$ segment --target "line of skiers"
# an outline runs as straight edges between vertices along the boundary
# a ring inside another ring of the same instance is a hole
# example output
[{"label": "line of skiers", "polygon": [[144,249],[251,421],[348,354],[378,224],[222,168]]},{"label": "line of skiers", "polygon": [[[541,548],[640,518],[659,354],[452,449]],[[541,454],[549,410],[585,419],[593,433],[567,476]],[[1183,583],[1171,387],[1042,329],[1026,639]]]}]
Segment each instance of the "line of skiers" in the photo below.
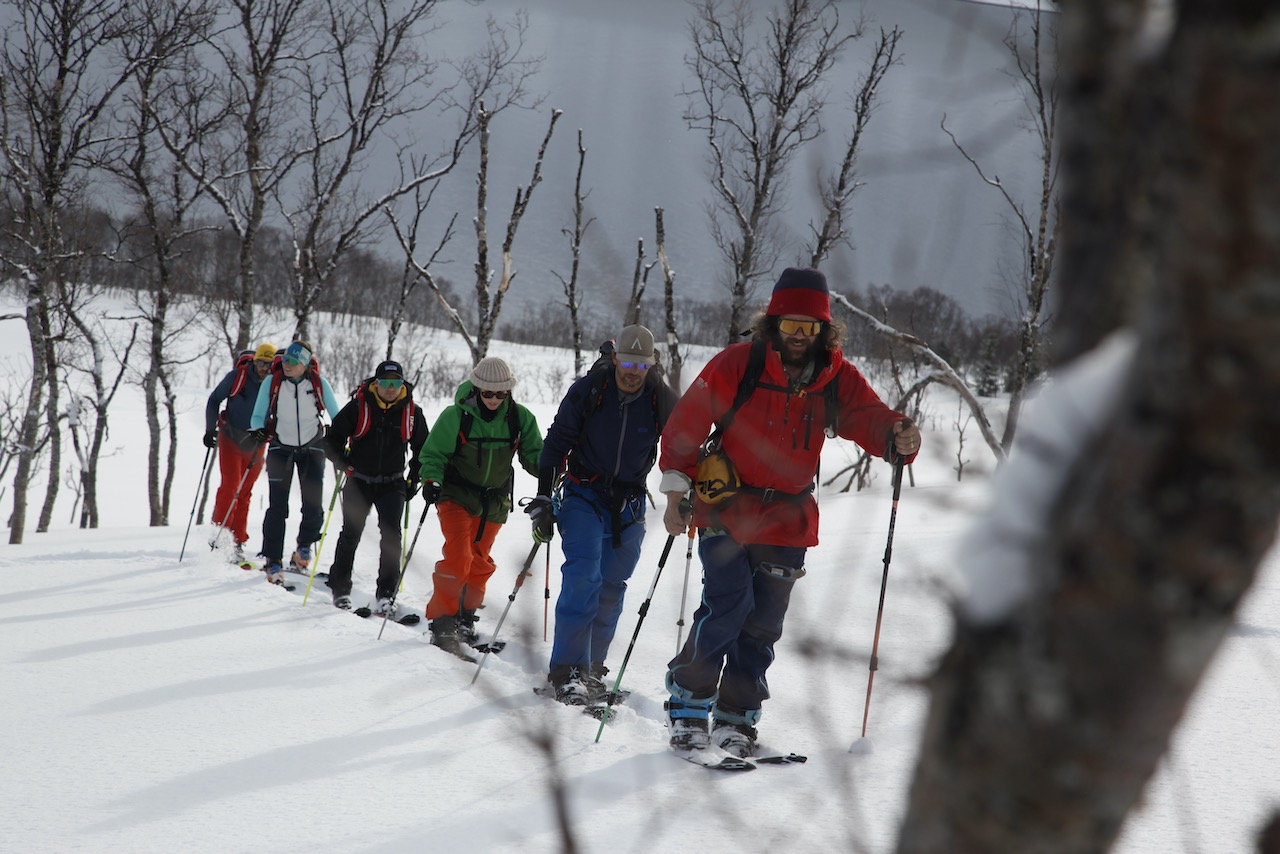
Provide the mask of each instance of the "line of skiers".
[{"label": "line of skiers", "polygon": [[495,568],[491,546],[514,506],[514,464],[537,478],[537,493],[526,505],[535,542],[550,544],[557,529],[564,559],[547,678],[557,700],[574,706],[597,702],[605,695],[606,661],[645,534],[646,479],[656,462],[662,474],[663,526],[671,538],[697,528],[704,589],[685,644],[668,665],[666,709],[673,748],[717,747],[743,757],[756,754],[756,726],[769,691],[766,679],[795,583],[805,575],[805,551],[818,543],[818,508],[812,494],[821,450],[827,435],[853,440],[873,455],[910,464],[920,449],[920,430],[908,417],[887,407],[840,350],[844,326],[831,318],[827,280],[817,269],[787,268],[778,278],[767,307],[753,320],[750,340],[730,346],[712,358],[682,397],[668,387],[657,368],[653,334],[641,325],[626,326],[590,372],[570,385],[544,438],[532,413],[511,396],[518,380],[506,361],[491,356],[478,362],[430,429],[398,362],[384,360],[340,408],[307,341],[294,341],[278,354],[268,343],[245,355],[208,397],[205,445],[218,448],[222,482],[215,501],[214,521],[232,535],[235,561],[244,565],[248,495],[265,459],[270,488],[261,549],[269,582],[284,583],[283,546],[293,474],[297,472],[302,494],[301,520],[289,568],[306,569],[322,533],[324,459],[332,461],[343,480],[343,524],[327,579],[336,607],[351,610],[352,562],[370,511],[376,509],[381,540],[374,613],[392,615],[401,574],[401,530],[409,521],[407,503],[419,492],[435,507],[444,539],[426,611],[432,643],[462,658],[477,641],[476,618]]}]

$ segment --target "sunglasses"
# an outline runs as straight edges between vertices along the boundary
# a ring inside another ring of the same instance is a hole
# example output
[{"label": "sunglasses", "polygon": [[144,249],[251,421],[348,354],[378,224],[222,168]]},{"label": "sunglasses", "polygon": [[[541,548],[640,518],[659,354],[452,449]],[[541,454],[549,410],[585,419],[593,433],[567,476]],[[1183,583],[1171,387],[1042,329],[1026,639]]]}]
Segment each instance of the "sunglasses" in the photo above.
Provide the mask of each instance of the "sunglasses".
[{"label": "sunglasses", "polygon": [[396,378],[384,378],[376,380],[379,386],[384,389],[398,389],[402,387],[404,380]]},{"label": "sunglasses", "polygon": [[484,390],[480,392],[481,397],[488,399],[504,399],[510,396],[510,391],[492,391]]},{"label": "sunglasses", "polygon": [[299,359],[291,357],[286,357],[282,360],[284,364],[291,367],[302,365],[303,361]]},{"label": "sunglasses", "polygon": [[799,334],[808,337],[816,336],[822,328],[822,321],[805,321],[782,318],[778,319],[778,329],[784,335],[788,335]]},{"label": "sunglasses", "polygon": [[642,371],[650,369],[650,364],[642,362],[620,361],[619,364],[624,370],[628,370],[637,369]]}]

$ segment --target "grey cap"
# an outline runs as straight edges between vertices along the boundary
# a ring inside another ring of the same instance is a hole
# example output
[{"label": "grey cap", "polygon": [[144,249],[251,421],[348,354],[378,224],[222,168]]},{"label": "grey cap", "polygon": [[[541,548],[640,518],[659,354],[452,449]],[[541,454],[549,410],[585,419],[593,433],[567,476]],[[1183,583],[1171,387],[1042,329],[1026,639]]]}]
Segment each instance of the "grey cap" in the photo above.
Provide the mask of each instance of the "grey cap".
[{"label": "grey cap", "polygon": [[619,361],[637,361],[652,363],[654,356],[654,337],[652,332],[646,327],[639,325],[632,325],[624,328],[618,336],[616,347],[616,355]]}]

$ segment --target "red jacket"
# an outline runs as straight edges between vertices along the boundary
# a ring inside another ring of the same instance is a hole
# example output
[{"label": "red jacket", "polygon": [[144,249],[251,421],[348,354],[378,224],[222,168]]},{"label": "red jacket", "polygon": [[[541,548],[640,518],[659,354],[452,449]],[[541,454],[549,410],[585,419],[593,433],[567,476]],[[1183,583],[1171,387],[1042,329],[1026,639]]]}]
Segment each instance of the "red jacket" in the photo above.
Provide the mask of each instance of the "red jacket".
[{"label": "red jacket", "polygon": [[[821,391],[836,375],[839,405],[838,436],[854,441],[875,457],[884,455],[894,423],[905,417],[886,406],[852,364],[844,360],[840,350],[830,351],[830,363],[820,367],[812,383],[791,393],[766,386],[789,386],[778,352],[769,346],[760,383],[738,411],[721,444],[745,485],[791,493],[803,493],[814,480],[825,437],[825,400]],[[673,470],[695,480],[699,448],[731,406],[748,361],[750,342],[730,346],[712,359],[675,406],[662,434],[659,467],[664,473]],[[739,543],[803,546],[817,545],[818,506],[811,494],[797,500],[777,498],[766,504],[761,496],[748,492],[713,507],[695,498],[694,523],[698,528],[717,527],[728,531]]]}]

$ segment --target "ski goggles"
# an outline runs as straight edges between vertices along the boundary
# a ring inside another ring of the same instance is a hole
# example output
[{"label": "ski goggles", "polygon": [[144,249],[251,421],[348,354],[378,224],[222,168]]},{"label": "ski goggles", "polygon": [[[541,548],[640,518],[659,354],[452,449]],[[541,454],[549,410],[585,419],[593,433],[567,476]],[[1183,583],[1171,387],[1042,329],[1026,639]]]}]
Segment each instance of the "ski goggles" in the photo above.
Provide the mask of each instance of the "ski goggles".
[{"label": "ski goggles", "polygon": [[285,351],[283,357],[284,364],[292,366],[309,363],[312,358],[313,353],[299,343],[294,341]]},{"label": "ski goggles", "polygon": [[390,390],[395,389],[399,389],[403,386],[404,380],[400,378],[383,378],[376,381],[379,387]]},{"label": "ski goggles", "polygon": [[487,399],[504,399],[510,396],[510,391],[496,391],[482,390],[480,393],[481,397]]},{"label": "ski goggles", "polygon": [[784,335],[791,335],[798,334],[808,337],[816,336],[822,328],[822,321],[815,320],[811,321],[798,320],[783,318],[779,318],[778,323],[778,329]]},{"label": "ski goggles", "polygon": [[619,366],[625,370],[639,370],[643,371],[647,370],[651,367],[650,363],[633,361],[619,361]]}]

